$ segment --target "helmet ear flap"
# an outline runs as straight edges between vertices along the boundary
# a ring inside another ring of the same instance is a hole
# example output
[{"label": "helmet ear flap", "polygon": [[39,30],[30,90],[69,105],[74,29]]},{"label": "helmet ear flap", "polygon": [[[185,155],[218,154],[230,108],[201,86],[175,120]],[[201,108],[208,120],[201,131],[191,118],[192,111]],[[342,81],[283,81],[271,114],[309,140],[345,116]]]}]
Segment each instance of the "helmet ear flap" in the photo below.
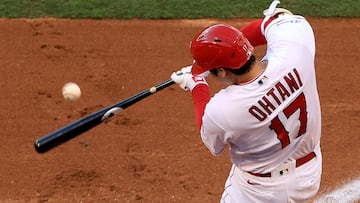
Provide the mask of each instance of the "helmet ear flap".
[{"label": "helmet ear flap", "polygon": [[197,69],[203,69],[201,70],[196,70],[196,72],[203,72],[219,67],[223,67],[233,69],[237,69],[247,62],[251,56],[253,52],[253,47],[245,37],[242,32],[231,26],[223,24],[218,24],[206,28],[194,37],[190,44],[190,50],[193,58],[196,64]]}]

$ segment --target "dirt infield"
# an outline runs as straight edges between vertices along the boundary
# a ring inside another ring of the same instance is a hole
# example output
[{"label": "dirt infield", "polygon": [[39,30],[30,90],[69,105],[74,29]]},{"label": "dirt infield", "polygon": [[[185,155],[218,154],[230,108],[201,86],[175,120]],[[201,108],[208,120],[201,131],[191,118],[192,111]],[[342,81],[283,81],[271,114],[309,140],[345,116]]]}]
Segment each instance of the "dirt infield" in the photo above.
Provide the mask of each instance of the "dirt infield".
[{"label": "dirt infield", "polygon": [[[212,156],[203,145],[198,134],[190,95],[174,85],[132,106],[106,122],[49,152],[41,155],[35,152],[33,144],[36,139],[88,114],[131,96],[169,78],[172,71],[192,62],[188,48],[190,39],[204,26],[219,22],[240,26],[251,19],[217,20],[164,20],[160,21],[116,20],[0,19],[0,41],[1,127],[0,202],[218,202],[230,167],[230,162],[227,152],[217,158]],[[360,176],[360,99],[360,69],[358,61],[360,57],[360,19],[309,19],[314,28],[317,41],[316,69],[323,116],[322,147],[324,159],[323,174],[319,195]],[[68,81],[77,82],[82,89],[82,98],[75,102],[64,102],[60,89]],[[216,92],[221,85],[209,78],[212,93]],[[260,47],[256,53],[262,55],[265,47]]]}]

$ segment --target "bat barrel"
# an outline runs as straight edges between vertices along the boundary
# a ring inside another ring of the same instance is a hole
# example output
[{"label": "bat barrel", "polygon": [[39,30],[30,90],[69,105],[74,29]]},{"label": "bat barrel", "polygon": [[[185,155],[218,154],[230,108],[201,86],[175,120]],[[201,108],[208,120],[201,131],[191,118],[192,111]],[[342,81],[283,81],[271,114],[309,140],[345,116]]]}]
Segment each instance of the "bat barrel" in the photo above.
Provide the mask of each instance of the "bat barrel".
[{"label": "bat barrel", "polygon": [[62,128],[42,137],[36,140],[34,144],[35,150],[39,153],[43,153],[79,135],[101,123],[101,116],[105,110],[101,110],[103,111],[100,111],[85,117],[70,124]]}]

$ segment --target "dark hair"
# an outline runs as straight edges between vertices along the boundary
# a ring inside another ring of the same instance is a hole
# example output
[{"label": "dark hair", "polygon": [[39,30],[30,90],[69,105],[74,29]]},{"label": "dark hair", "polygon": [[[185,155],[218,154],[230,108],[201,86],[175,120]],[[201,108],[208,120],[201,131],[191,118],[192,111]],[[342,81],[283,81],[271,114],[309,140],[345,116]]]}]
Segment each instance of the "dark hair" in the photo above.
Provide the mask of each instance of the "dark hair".
[{"label": "dark hair", "polygon": [[[256,58],[253,54],[248,61],[241,67],[237,69],[232,69],[224,67],[223,68],[237,75],[241,75],[246,73],[249,72],[250,69],[254,62],[255,62]],[[216,76],[217,76],[218,72],[217,68],[213,68],[215,69],[211,69],[210,72]]]}]

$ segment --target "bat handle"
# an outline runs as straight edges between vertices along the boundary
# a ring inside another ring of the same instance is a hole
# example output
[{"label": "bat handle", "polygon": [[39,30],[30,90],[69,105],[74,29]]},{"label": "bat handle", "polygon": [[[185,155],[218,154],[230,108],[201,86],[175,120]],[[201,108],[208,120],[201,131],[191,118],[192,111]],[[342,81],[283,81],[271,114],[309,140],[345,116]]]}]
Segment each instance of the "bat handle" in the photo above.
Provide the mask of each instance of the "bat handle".
[{"label": "bat handle", "polygon": [[163,89],[176,83],[171,79],[169,79],[153,87],[157,88],[156,89],[156,91],[162,90]]}]

